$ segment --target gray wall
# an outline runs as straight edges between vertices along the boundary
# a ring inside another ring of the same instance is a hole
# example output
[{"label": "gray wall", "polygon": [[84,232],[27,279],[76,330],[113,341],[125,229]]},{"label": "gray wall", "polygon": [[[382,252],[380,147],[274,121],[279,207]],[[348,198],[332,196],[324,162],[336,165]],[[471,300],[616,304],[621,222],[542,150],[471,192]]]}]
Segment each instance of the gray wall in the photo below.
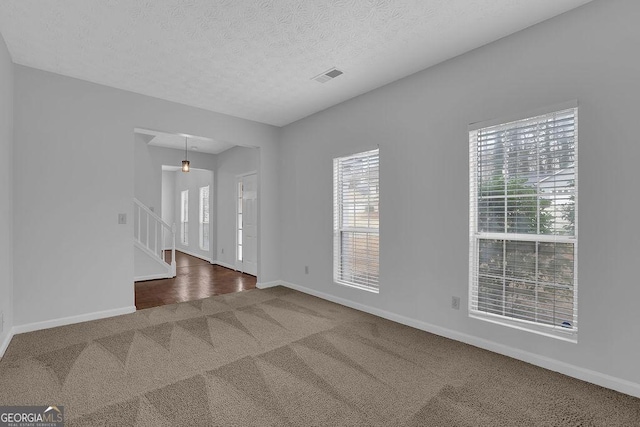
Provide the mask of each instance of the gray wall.
[{"label": "gray wall", "polygon": [[[215,174],[216,197],[217,237],[217,253],[216,260],[224,265],[235,266],[236,244],[236,199],[237,195],[236,188],[236,182],[237,176],[248,172],[257,171],[260,157],[260,150],[255,148],[239,147],[234,147],[217,155],[217,166]],[[268,232],[264,228],[260,228],[259,233]],[[259,182],[262,174],[258,174]],[[261,202],[260,197],[258,201],[259,207]]]},{"label": "gray wall", "polygon": [[[536,355],[537,361],[554,360],[579,369],[584,368],[639,384],[640,312],[637,307],[640,296],[637,269],[640,252],[637,235],[638,181],[633,175],[640,159],[637,124],[640,113],[640,60],[638,55],[640,2],[625,0],[597,1],[563,15],[319,113],[283,128],[280,168],[282,278],[294,284],[412,320],[514,353]],[[579,100],[579,343],[574,344],[473,319],[467,317],[469,237],[469,163],[468,124],[529,111],[575,99]],[[381,159],[381,289],[378,295],[332,284],[332,161],[334,157],[371,148],[379,144]],[[461,296],[463,309],[456,311],[449,308],[452,296]],[[310,275],[304,275],[304,265],[310,265]]]},{"label": "gray wall", "polygon": [[13,234],[13,214],[12,209],[13,203],[12,192],[13,170],[13,125],[14,77],[12,61],[3,39],[0,34],[0,311],[4,313],[4,326],[0,334],[0,346],[1,348],[8,333],[12,326],[13,276],[12,248]]},{"label": "gray wall", "polygon": [[[160,216],[167,224],[171,225],[175,223],[175,191],[176,173],[172,171],[162,171],[161,187],[162,185],[161,209]],[[170,236],[166,236],[165,248],[169,248],[172,244],[172,240]]]},{"label": "gray wall", "polygon": [[21,238],[14,240],[14,324],[19,325],[133,306],[133,222],[117,225],[117,213],[122,212],[132,215],[134,190],[134,147],[133,130],[137,127],[172,133],[186,133],[246,145],[259,146],[266,155],[261,157],[263,204],[260,219],[270,231],[260,238],[261,261],[259,276],[262,281],[279,280],[279,253],[268,248],[279,247],[277,167],[279,157],[278,128],[111,88],[22,66],[15,66],[15,98],[14,233]]}]

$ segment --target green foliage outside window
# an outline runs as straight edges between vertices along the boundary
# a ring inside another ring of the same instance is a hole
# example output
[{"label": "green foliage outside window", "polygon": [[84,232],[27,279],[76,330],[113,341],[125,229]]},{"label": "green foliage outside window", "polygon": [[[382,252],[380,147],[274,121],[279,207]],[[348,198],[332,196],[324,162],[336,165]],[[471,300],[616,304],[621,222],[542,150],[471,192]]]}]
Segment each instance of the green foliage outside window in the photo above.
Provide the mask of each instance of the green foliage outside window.
[{"label": "green foliage outside window", "polygon": [[[572,320],[573,306],[574,256],[572,243],[566,243],[481,239],[479,243],[478,298],[478,310],[515,318],[556,325]],[[552,205],[552,199],[539,197],[536,185],[523,178],[509,179],[506,183],[503,174],[496,174],[480,185],[478,201],[478,230],[484,232],[527,234],[554,234],[556,218],[548,211]],[[564,229],[572,235],[575,221],[575,198],[571,196],[568,203],[560,207],[561,217],[565,222]]]}]

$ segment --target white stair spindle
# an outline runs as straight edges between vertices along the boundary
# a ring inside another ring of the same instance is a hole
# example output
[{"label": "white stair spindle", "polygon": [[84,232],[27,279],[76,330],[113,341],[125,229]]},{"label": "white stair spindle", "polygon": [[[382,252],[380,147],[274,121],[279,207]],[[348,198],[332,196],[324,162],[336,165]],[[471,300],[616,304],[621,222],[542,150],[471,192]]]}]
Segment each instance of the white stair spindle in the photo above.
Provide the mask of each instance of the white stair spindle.
[{"label": "white stair spindle", "polygon": [[134,239],[138,240],[137,239],[137,230],[135,222],[135,218],[137,214],[136,213],[137,206],[134,203]]},{"label": "white stair spindle", "polygon": [[138,205],[138,235],[137,237],[139,242],[141,243],[141,209]]},{"label": "white stair spindle", "polygon": [[149,248],[149,220],[150,218],[148,213],[144,213],[146,214],[146,247]]}]

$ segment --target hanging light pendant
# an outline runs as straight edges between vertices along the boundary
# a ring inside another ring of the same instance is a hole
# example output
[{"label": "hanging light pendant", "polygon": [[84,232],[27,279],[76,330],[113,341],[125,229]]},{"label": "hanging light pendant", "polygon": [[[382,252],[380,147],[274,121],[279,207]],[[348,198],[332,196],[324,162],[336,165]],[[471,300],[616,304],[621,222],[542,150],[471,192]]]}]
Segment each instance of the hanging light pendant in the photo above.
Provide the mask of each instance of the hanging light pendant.
[{"label": "hanging light pendant", "polygon": [[190,163],[188,159],[187,141],[187,137],[185,137],[185,160],[182,161],[182,171],[185,172],[189,172],[190,168]]}]

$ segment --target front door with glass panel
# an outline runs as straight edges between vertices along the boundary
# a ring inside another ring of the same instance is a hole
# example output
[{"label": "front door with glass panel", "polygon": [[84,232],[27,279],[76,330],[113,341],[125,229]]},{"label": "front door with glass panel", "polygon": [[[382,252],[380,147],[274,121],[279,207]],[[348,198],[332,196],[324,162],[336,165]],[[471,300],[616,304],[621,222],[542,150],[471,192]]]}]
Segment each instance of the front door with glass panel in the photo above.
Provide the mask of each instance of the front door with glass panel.
[{"label": "front door with glass panel", "polygon": [[238,177],[237,184],[237,233],[236,268],[251,275],[257,275],[257,178],[256,173]]}]

